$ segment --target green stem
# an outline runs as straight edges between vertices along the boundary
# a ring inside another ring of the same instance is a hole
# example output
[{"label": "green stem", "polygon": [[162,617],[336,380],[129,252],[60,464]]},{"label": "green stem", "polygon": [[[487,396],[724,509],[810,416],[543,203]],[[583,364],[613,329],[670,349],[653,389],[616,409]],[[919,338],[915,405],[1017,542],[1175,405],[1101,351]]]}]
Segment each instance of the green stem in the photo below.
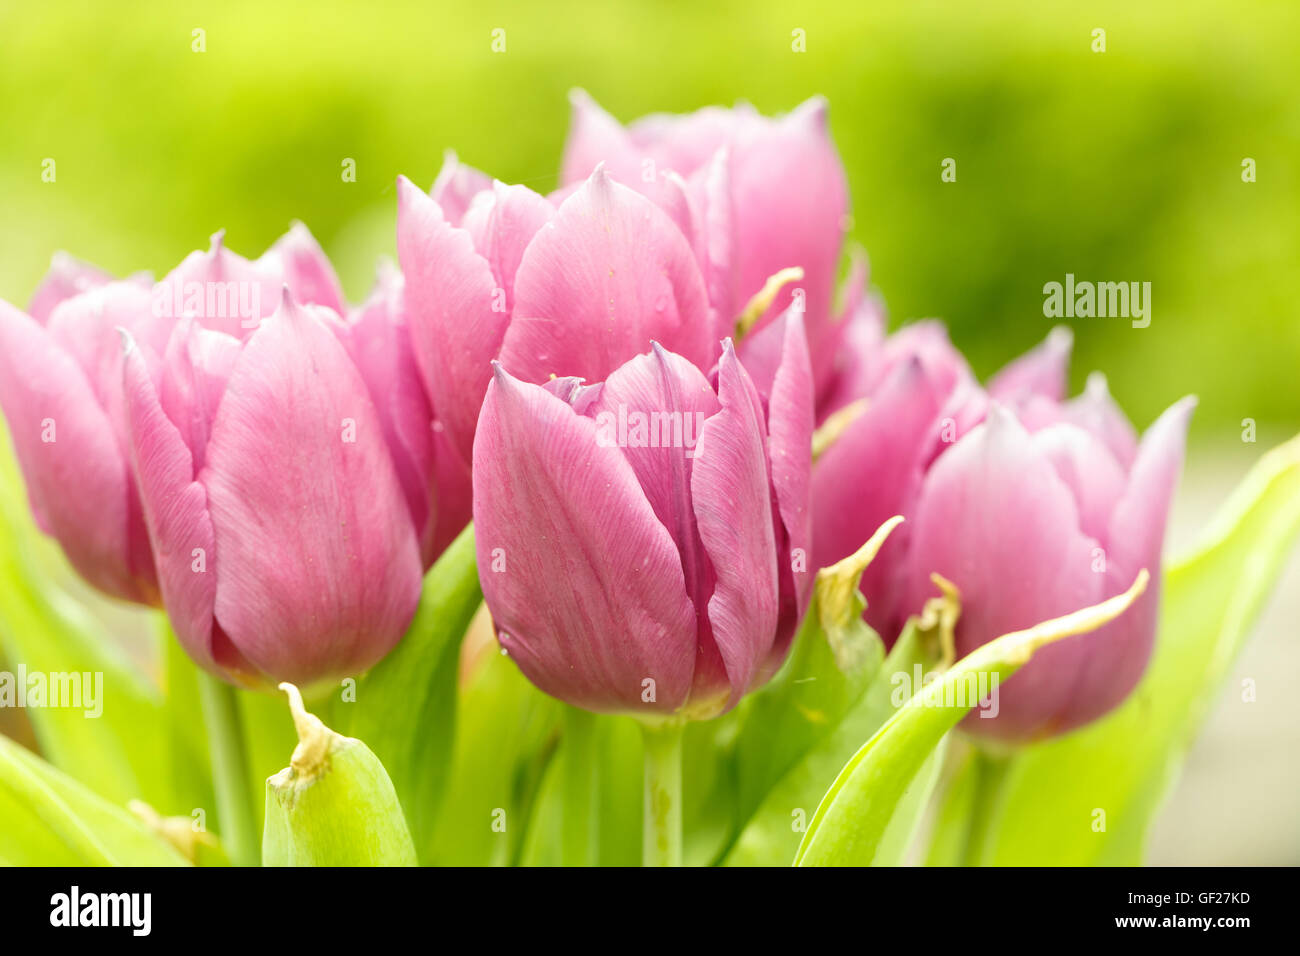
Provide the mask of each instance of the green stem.
[{"label": "green stem", "polygon": [[997,822],[1001,793],[1011,762],[1009,757],[982,749],[976,749],[973,759],[975,776],[974,791],[969,822],[969,828],[963,863],[966,867],[986,865],[986,856],[990,849],[989,841]]},{"label": "green stem", "polygon": [[255,866],[260,864],[260,846],[251,799],[252,792],[241,722],[235,688],[200,669],[198,676],[201,705],[207,731],[222,844],[231,862],[238,866]]},{"label": "green stem", "polygon": [[595,866],[598,840],[596,825],[596,715],[575,707],[566,707],[564,714],[562,765],[563,779],[562,864],[566,866]]},{"label": "green stem", "polygon": [[645,752],[643,822],[643,866],[682,866],[682,811],[681,758],[684,723],[675,722],[654,726],[643,724],[643,735]]}]

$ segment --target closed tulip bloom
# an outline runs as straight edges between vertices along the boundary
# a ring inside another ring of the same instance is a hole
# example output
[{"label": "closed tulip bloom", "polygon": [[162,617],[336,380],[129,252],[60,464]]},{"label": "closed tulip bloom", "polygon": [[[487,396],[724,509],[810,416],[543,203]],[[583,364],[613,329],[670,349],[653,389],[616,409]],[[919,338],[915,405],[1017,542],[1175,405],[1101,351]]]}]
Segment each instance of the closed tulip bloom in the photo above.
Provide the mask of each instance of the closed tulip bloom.
[{"label": "closed tulip bloom", "polygon": [[116,282],[98,269],[59,255],[33,297],[28,314],[0,301],[0,401],[38,525],[58,540],[70,562],[89,583],[115,597],[153,605],[159,602],[158,582],[135,482],[129,466],[128,424],[121,391],[122,373],[119,327],[130,334],[150,375],[157,374],[172,331],[182,315],[193,315],[198,323],[245,337],[257,320],[273,309],[283,282],[302,288],[300,277],[310,276],[317,292],[337,283],[328,262],[304,227],[296,226],[265,258],[251,262],[225,249],[218,232],[208,253],[195,252],[156,286],[142,275]]},{"label": "closed tulip bloom", "polygon": [[812,421],[810,371],[803,331],[797,314],[783,324],[784,355],[769,394],[761,394],[726,341],[712,381],[692,362],[659,346],[621,365],[597,386],[562,377],[538,386],[515,377],[499,362],[482,409],[473,461],[474,513],[481,581],[503,648],[540,689],[582,708],[654,718],[675,714],[702,720],[724,711],[771,676],[785,657],[812,580],[802,559],[808,544],[807,491]]},{"label": "closed tulip bloom", "polygon": [[399,640],[413,616],[421,585],[421,555],[416,529],[385,439],[384,428],[363,377],[329,324],[338,320],[329,309],[296,305],[286,290],[279,309],[243,340],[188,318],[173,332],[156,376],[140,346],[127,345],[123,371],[132,464],[155,557],[162,596],[180,641],[197,663],[232,682],[254,685],[287,681],[304,686],[357,673],[377,661]]},{"label": "closed tulip bloom", "polygon": [[962,726],[974,733],[1016,742],[1068,731],[1110,710],[1134,688],[1151,653],[1158,604],[1160,555],[1167,512],[1181,464],[1186,427],[1194,402],[1185,398],[1163,414],[1141,441],[1109,395],[1103,378],[1095,374],[1083,396],[1064,402],[1071,335],[1063,327],[980,387],[938,323],[916,323],[887,338],[873,318],[853,332],[857,345],[839,383],[838,401],[866,400],[814,466],[816,564],[824,565],[848,554],[894,513],[908,519],[890,537],[863,577],[867,621],[889,642],[934,593],[931,573],[939,573],[959,587],[962,609],[955,636],[960,657],[998,636],[1099,602],[1124,591],[1144,567],[1152,574],[1152,585],[1124,615],[1098,631],[1044,648],[1000,690],[997,717],[971,715]]},{"label": "closed tulip bloom", "polygon": [[844,328],[833,311],[834,284],[848,217],[848,191],[843,168],[829,132],[826,100],[815,96],[788,114],[766,118],[746,103],[732,109],[708,107],[686,115],[653,114],[622,126],[582,91],[574,91],[571,127],[564,153],[562,179],[566,184],[580,182],[600,163],[618,180],[646,193],[667,208],[682,204],[677,195],[683,191],[695,216],[680,215],[689,236],[695,234],[715,310],[733,320],[773,274],[795,266],[803,270],[802,278],[785,286],[756,320],[754,335],[737,346],[742,359],[754,375],[751,353],[762,330],[789,307],[800,289],[818,398],[829,387],[838,340]]},{"label": "closed tulip bloom", "polygon": [[993,738],[1020,741],[1061,733],[1093,720],[1121,702],[1138,683],[1152,651],[1157,620],[1162,545],[1168,511],[1183,458],[1186,430],[1196,401],[1185,397],[1162,414],[1138,443],[1131,427],[1108,395],[1103,379],[1095,375],[1083,397],[1063,405],[1032,397],[1019,414],[995,401],[981,424],[937,460],[925,477],[917,501],[907,562],[910,602],[916,608],[929,592],[923,580],[933,571],[948,577],[961,591],[962,611],[955,635],[960,656],[1004,633],[1096,603],[1124,591],[1143,567],[1152,574],[1152,584],[1124,615],[1092,634],[1071,638],[1042,650],[1002,688],[996,718],[966,718],[965,729]]},{"label": "closed tulip bloom", "polygon": [[600,381],[655,340],[699,367],[711,367],[717,356],[717,335],[702,274],[687,237],[658,205],[598,170],[558,205],[523,186],[495,185],[468,198],[475,177],[443,171],[432,198],[404,178],[399,178],[398,251],[405,282],[405,305],[417,362],[432,402],[454,448],[468,466],[479,412],[495,358],[523,382],[542,383],[556,376]]}]

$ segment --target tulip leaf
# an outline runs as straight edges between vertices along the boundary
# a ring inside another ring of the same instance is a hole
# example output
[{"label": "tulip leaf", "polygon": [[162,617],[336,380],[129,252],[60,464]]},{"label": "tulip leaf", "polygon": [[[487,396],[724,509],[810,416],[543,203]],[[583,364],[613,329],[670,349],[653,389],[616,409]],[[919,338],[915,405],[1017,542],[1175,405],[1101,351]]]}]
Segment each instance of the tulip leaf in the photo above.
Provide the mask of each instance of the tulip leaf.
[{"label": "tulip leaf", "polygon": [[891,519],[855,555],[819,572],[812,599],[788,662],[774,680],[746,702],[735,756],[740,825],[724,855],[726,865],[787,865],[797,850],[807,819],[839,770],[902,702],[891,690],[895,673],[911,674],[914,665],[927,670],[938,662],[937,641],[911,621],[886,660],[881,640],[861,618],[866,604],[858,589],[861,574],[900,519]]},{"label": "tulip leaf", "polygon": [[413,866],[417,864],[415,848],[394,787],[381,762],[364,742],[332,731],[306,710],[296,686],[281,684],[290,699],[290,708],[299,740],[288,767],[265,782],[264,866]]},{"label": "tulip leaf", "polygon": [[[641,864],[642,746],[640,725],[630,717],[593,714],[588,754],[595,781],[591,812],[594,822],[592,864],[602,866],[637,866]],[[569,722],[566,721],[555,757],[548,763],[531,815],[520,863],[529,866],[566,866],[564,822],[566,811],[564,778],[567,772]]]},{"label": "tulip leaf", "polygon": [[[928,641],[913,618],[863,693],[832,730],[812,747],[772,786],[748,821],[725,861],[727,865],[787,865],[798,849],[808,821],[825,792],[843,766],[884,723],[900,704],[895,675],[910,675],[917,666],[928,672],[938,661]],[[821,635],[814,633],[805,635],[814,644]]]},{"label": "tulip leaf", "polygon": [[133,866],[182,866],[189,862],[169,843],[126,810],[107,801],[19,745],[0,735],[0,819],[5,820],[0,832],[0,856],[11,864],[33,866],[71,865],[76,866],[126,865]]},{"label": "tulip leaf", "polygon": [[179,777],[172,771],[162,696],[127,655],[104,622],[104,618],[125,629],[140,629],[151,638],[145,615],[97,599],[96,607],[107,612],[98,620],[65,594],[54,580],[69,573],[61,553],[36,528],[28,510],[23,483],[0,422],[0,652],[16,684],[20,667],[28,679],[70,690],[76,674],[83,704],[88,703],[87,692],[99,690],[93,707],[31,706],[25,709],[42,752],[48,760],[106,798],[121,804],[136,797],[166,810],[185,811],[186,799],[175,792]]},{"label": "tulip leaf", "polygon": [[946,769],[945,778],[937,787],[942,796],[932,830],[928,836],[929,844],[924,863],[928,866],[957,866],[963,863],[967,853],[971,832],[970,822],[976,812],[976,800],[981,774],[981,761],[973,745],[965,741],[958,741],[951,749],[956,756]]},{"label": "tulip leaf", "polygon": [[1171,786],[1196,732],[1246,638],[1300,532],[1300,436],[1265,455],[1228,500],[1193,553],[1169,565],[1165,574],[1162,614],[1152,661],[1138,688],[1122,706],[1098,722],[1063,737],[1037,744],[1012,757],[983,800],[988,812],[977,823],[979,852],[971,862],[998,864],[1124,865],[1140,863],[1149,826]]},{"label": "tulip leaf", "polygon": [[[453,762],[442,811],[430,847],[421,847],[422,861],[445,865],[510,865],[521,859],[540,790],[557,751],[562,704],[537,690],[489,637],[478,641],[468,663],[457,705]],[[640,749],[634,751],[639,764]]]},{"label": "tulip leaf", "polygon": [[823,798],[795,856],[795,865],[868,865],[880,860],[882,853],[895,855],[903,842],[896,829],[900,811],[914,812],[925,788],[939,762],[935,752],[944,737],[970,709],[1028,661],[1039,648],[1069,636],[1092,631],[1122,613],[1145,588],[1149,576],[1144,570],[1127,592],[1095,606],[996,639],[980,647],[914,693],[850,759]]},{"label": "tulip leaf", "polygon": [[426,574],[420,603],[406,635],[393,651],[356,684],[355,702],[340,704],[341,723],[354,735],[367,741],[389,772],[422,855],[428,850],[451,767],[456,715],[456,687],[461,640],[481,600],[472,526],[461,533]]}]

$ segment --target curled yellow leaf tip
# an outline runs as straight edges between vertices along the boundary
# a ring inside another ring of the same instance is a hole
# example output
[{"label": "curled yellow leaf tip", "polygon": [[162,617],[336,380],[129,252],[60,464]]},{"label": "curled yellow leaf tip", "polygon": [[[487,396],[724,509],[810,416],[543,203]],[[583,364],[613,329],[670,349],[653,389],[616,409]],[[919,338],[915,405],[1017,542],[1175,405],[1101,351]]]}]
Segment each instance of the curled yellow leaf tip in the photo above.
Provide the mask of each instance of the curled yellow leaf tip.
[{"label": "curled yellow leaf tip", "polygon": [[870,538],[854,553],[818,571],[816,587],[824,602],[823,612],[830,609],[826,605],[837,605],[845,600],[857,584],[865,570],[875,558],[891,532],[905,520],[902,515],[896,515],[885,521]]},{"label": "curled yellow leaf tip", "polygon": [[950,667],[956,659],[955,638],[955,627],[961,612],[961,594],[955,584],[936,572],[932,572],[930,578],[940,591],[940,596],[928,599],[925,603],[917,623],[923,632],[937,634],[939,645],[939,666],[943,669]]},{"label": "curled yellow leaf tip", "polygon": [[858,587],[863,572],[876,556],[891,532],[904,520],[902,516],[894,516],[886,521],[858,551],[817,572],[815,587],[817,620],[841,668],[847,670],[858,664],[862,648],[853,648],[852,627],[861,615],[866,602],[859,596]]},{"label": "curled yellow leaf tip", "polygon": [[736,323],[735,338],[737,342],[751,330],[753,326],[767,309],[780,291],[787,283],[803,280],[805,271],[800,267],[790,267],[781,270],[768,278],[761,289],[750,299],[738,318]]},{"label": "curled yellow leaf tip", "polygon": [[291,757],[290,765],[297,777],[312,777],[318,775],[325,766],[333,740],[338,736],[318,718],[306,710],[301,693],[295,685],[283,681],[278,686],[288,697],[290,709],[299,741]]}]

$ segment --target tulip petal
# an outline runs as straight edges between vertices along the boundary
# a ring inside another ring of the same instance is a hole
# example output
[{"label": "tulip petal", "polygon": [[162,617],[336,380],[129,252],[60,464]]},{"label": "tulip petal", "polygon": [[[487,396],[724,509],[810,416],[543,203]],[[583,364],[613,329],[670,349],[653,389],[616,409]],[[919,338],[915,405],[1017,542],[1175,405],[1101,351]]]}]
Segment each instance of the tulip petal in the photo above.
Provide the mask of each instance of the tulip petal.
[{"label": "tulip petal", "polygon": [[382,657],[406,630],[418,601],[421,583],[420,555],[412,522],[383,437],[380,421],[361,377],[342,346],[320,318],[299,307],[286,295],[280,309],[249,338],[230,376],[208,443],[206,466],[198,477],[207,489],[220,572],[214,614],[235,645],[263,674],[301,684],[356,673]]},{"label": "tulip petal", "polygon": [[[1094,569],[1096,543],[1080,532],[1072,493],[1012,414],[1004,406],[992,405],[987,420],[940,457],[926,477],[915,511],[910,546],[911,611],[919,611],[932,586],[927,586],[931,572],[942,574],[961,590],[961,616],[956,629],[957,653],[960,658],[993,638],[1098,603],[1104,596],[1105,576]],[[967,717],[966,729],[1006,739],[1023,739],[1050,732],[1057,712],[1073,687],[1076,673],[1096,635],[1066,640],[1042,651],[1011,680],[1012,692],[1001,693],[996,718]]]},{"label": "tulip petal", "polygon": [[563,154],[561,178],[564,184],[582,183],[602,163],[621,180],[634,183],[640,176],[642,155],[620,123],[602,109],[584,90],[574,89],[569,96],[572,112],[570,127]]},{"label": "tulip petal", "polygon": [[508,314],[513,310],[515,277],[525,250],[535,235],[554,215],[555,207],[544,197],[521,185],[510,186],[495,181],[490,192],[483,194],[485,201],[476,204],[466,217],[463,226],[472,235],[477,252],[487,261],[498,286],[504,291],[505,310]]},{"label": "tulip petal", "polygon": [[78,362],[90,383],[98,402],[108,413],[124,453],[127,446],[127,428],[122,396],[122,345],[118,328],[127,330],[143,353],[151,373],[155,373],[175,325],[174,319],[154,317],[150,289],[136,282],[114,281],[97,287],[61,302],[50,315],[47,326],[55,343]]},{"label": "tulip petal", "polygon": [[182,435],[164,411],[140,349],[130,345],[123,360],[123,385],[132,438],[132,461],[158,569],[160,589],[176,635],[190,656],[208,671],[227,676],[243,675],[250,682],[257,672],[232,645],[214,630],[213,612],[217,585],[217,556],[205,489],[195,478],[192,459]]},{"label": "tulip petal", "polygon": [[987,391],[996,400],[1011,405],[1027,395],[1037,395],[1055,402],[1061,402],[1066,395],[1069,362],[1074,335],[1066,325],[1053,328],[1043,343],[1008,364],[991,379]]},{"label": "tulip petal", "polygon": [[1065,403],[1060,410],[1062,419],[1077,425],[1100,439],[1126,470],[1131,468],[1138,451],[1138,442],[1136,432],[1126,416],[1111,397],[1105,376],[1099,372],[1094,372],[1089,375],[1083,394]]},{"label": "tulip petal", "polygon": [[718,369],[718,395],[722,410],[705,422],[690,477],[693,503],[700,536],[716,573],[716,584],[707,608],[714,637],[730,680],[731,694],[727,700],[694,699],[691,706],[707,716],[735,703],[754,683],[774,641],[778,617],[778,575],[771,486],[764,439],[765,429],[761,399],[727,340]]},{"label": "tulip petal", "polygon": [[735,207],[736,259],[738,300],[743,302],[760,290],[768,277],[787,267],[802,267],[805,278],[781,291],[765,314],[771,318],[788,308],[796,288],[803,290],[811,354],[820,392],[833,373],[835,349],[828,346],[839,325],[831,320],[831,307],[848,203],[845,174],[828,132],[826,101],[814,97],[786,116],[762,123],[761,131],[748,141],[732,147],[731,184]]},{"label": "tulip petal", "polygon": [[795,309],[777,324],[782,327],[784,342],[782,361],[776,372],[768,405],[769,452],[772,484],[784,533],[779,543],[778,560],[782,582],[782,624],[778,627],[777,656],[782,659],[798,622],[806,608],[815,569],[811,568],[811,512],[809,502],[813,417],[813,381],[807,343],[801,314]]},{"label": "tulip petal", "polygon": [[711,306],[721,327],[715,329],[715,335],[723,337],[732,333],[731,326],[743,305],[737,301],[737,290],[735,214],[730,183],[729,152],[720,148],[710,162],[691,175],[688,186],[699,221],[701,259]]},{"label": "tulip petal", "polygon": [[502,347],[502,362],[522,379],[541,383],[553,374],[578,376],[594,382],[604,380],[614,369],[656,341],[699,367],[710,367],[715,349],[712,343],[707,296],[697,262],[688,241],[671,219],[649,200],[598,171],[560,207],[551,223],[539,232],[525,253],[515,281],[515,310]]},{"label": "tulip petal", "polygon": [[432,542],[428,553],[435,561],[472,520],[472,486],[470,466],[452,445],[445,427],[436,419],[432,424],[436,520]]},{"label": "tulip petal", "polygon": [[14,451],[23,473],[32,507],[40,526],[58,540],[72,565],[91,583],[107,593],[130,600],[151,602],[157,598],[153,593],[153,567],[147,561],[148,549],[132,546],[130,491],[127,463],[107,413],[99,406],[87,377],[76,361],[55,344],[48,331],[28,316],[0,300],[0,398]]},{"label": "tulip petal", "polygon": [[154,288],[155,317],[177,319],[193,314],[206,327],[242,339],[264,318],[274,312],[283,285],[278,274],[264,263],[250,261],[228,250],[224,244],[224,230],[212,235],[209,251],[193,251]]},{"label": "tulip petal", "polygon": [[52,258],[50,268],[33,294],[26,313],[38,323],[44,325],[55,307],[64,300],[112,281],[112,277],[101,269],[62,252],[56,252]]},{"label": "tulip petal", "polygon": [[475,197],[484,192],[492,189],[493,181],[491,177],[474,168],[460,162],[454,150],[447,150],[444,155],[444,162],[430,191],[431,198],[437,203],[449,223],[455,226],[459,226]]},{"label": "tulip petal", "polygon": [[[1060,422],[1032,433],[1032,442],[1051,462],[1058,476],[1071,490],[1079,510],[1081,530],[1104,546],[1109,539],[1108,524],[1117,502],[1125,490],[1127,479],[1124,470],[1101,441],[1076,426]],[[1132,580],[1131,574],[1124,586]]]},{"label": "tulip petal", "polygon": [[191,462],[191,477],[202,469],[212,428],[229,377],[240,352],[240,342],[229,335],[202,327],[196,320],[188,318],[178,325],[165,353],[158,390],[160,404],[179,433],[189,451]]},{"label": "tulip petal", "polygon": [[474,433],[483,396],[491,376],[490,361],[498,355],[510,317],[503,304],[493,309],[498,286],[488,262],[476,251],[468,231],[451,226],[436,203],[404,177],[398,177],[398,251],[405,282],[405,307],[416,358],[436,415],[447,430],[450,443],[466,464],[471,460]]},{"label": "tulip petal", "polygon": [[317,241],[303,223],[294,221],[289,231],[274,244],[259,260],[259,264],[280,275],[297,302],[328,307],[341,316],[346,315],[346,305],[340,283],[332,265]]},{"label": "tulip petal", "polygon": [[650,354],[638,356],[614,371],[581,413],[597,422],[597,440],[610,447],[620,447],[631,466],[659,522],[670,532],[681,559],[687,594],[695,609],[698,635],[694,688],[729,686],[723,662],[713,637],[706,605],[714,590],[715,574],[698,532],[691,496],[692,465],[705,422],[720,410],[720,403],[708,380],[694,365],[656,345]]},{"label": "tulip petal", "polygon": [[585,411],[600,427],[597,438],[608,446],[621,447],[660,523],[669,531],[681,555],[688,596],[701,608],[712,591],[712,572],[700,541],[691,506],[691,467],[705,422],[722,408],[706,377],[686,360],[656,345],[650,354],[637,356],[613,372]]},{"label": "tulip petal", "polygon": [[891,642],[908,611],[901,592],[906,570],[902,563],[922,474],[922,458],[929,443],[930,429],[941,409],[942,395],[931,387],[920,358],[915,355],[896,367],[880,389],[869,398],[865,410],[816,461],[812,474],[814,568],[826,567],[857,551],[890,516],[903,514],[909,521],[895,530],[862,575],[860,589],[867,601],[866,620]]},{"label": "tulip petal", "polygon": [[[596,421],[581,415],[547,389],[516,380],[499,366],[483,407],[474,454],[473,471],[476,544],[484,594],[506,650],[532,682],[546,692],[589,710],[627,713],[672,712],[682,705],[690,689],[696,644],[695,612],[687,596],[680,557],[671,536],[657,518],[622,450],[599,442]],[[643,700],[646,679],[655,682],[653,700]]]},{"label": "tulip petal", "polygon": [[1161,553],[1167,516],[1182,465],[1187,428],[1197,401],[1188,396],[1167,409],[1144,435],[1125,490],[1111,515],[1106,558],[1106,596],[1121,592],[1142,567],[1152,575],[1152,585],[1122,617],[1092,637],[1088,653],[1076,675],[1075,685],[1055,721],[1061,731],[1078,726],[1110,710],[1132,691],[1144,671],[1154,644],[1159,604]]},{"label": "tulip petal", "polygon": [[368,387],[419,539],[424,567],[430,566],[435,558],[435,536],[439,504],[435,490],[435,439],[432,411],[414,357],[408,328],[403,318],[403,287],[401,276],[390,267],[382,271],[377,284],[368,301],[346,322],[332,325]]}]

